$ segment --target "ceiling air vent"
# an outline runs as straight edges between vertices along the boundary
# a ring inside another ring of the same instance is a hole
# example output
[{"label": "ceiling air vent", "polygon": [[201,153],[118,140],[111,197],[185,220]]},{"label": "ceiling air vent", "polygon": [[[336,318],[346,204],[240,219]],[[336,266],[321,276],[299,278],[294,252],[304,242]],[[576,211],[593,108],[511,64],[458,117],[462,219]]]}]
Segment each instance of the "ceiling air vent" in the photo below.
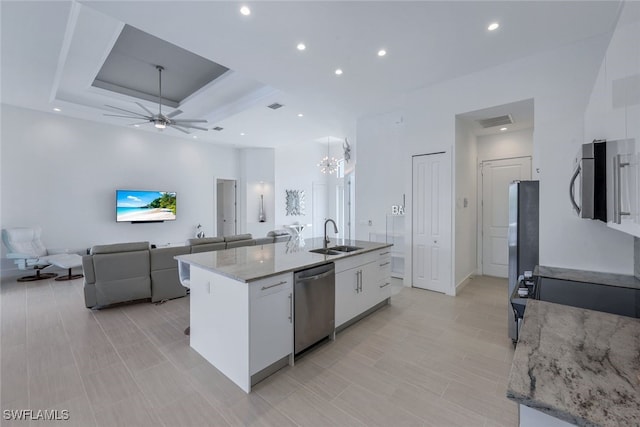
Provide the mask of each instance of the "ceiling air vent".
[{"label": "ceiling air vent", "polygon": [[213,130],[218,131],[222,131],[223,129],[223,128],[219,126],[215,126],[217,127],[212,128]]},{"label": "ceiling air vent", "polygon": [[276,110],[284,106],[281,104],[276,102],[274,103],[267,106],[267,107],[271,109]]},{"label": "ceiling air vent", "polygon": [[477,122],[484,128],[488,128],[497,126],[501,126],[514,123],[513,122],[511,115],[502,115],[504,116],[499,116],[491,118],[478,120]]}]

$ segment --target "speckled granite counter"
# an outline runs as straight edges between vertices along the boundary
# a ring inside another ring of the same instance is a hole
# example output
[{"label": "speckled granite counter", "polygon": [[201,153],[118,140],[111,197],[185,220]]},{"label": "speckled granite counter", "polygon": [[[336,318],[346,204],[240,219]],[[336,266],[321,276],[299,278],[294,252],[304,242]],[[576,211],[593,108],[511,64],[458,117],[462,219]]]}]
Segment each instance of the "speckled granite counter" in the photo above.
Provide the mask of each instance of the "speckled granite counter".
[{"label": "speckled granite counter", "polygon": [[296,245],[296,240],[264,245],[240,247],[239,248],[177,256],[176,259],[231,278],[243,282],[250,282],[282,273],[298,270],[323,264],[338,259],[361,254],[392,246],[391,244],[355,240],[333,239],[328,246],[345,245],[356,246],[363,249],[338,255],[324,255],[308,252],[312,249],[323,248],[323,238],[305,239],[305,246]]},{"label": "speckled granite counter", "polygon": [[579,270],[556,267],[536,266],[534,273],[535,276],[589,283],[603,284],[604,285],[640,289],[640,280],[632,275],[626,275]]},{"label": "speckled granite counter", "polygon": [[640,319],[626,317],[534,300],[529,300],[509,377],[507,397],[519,403],[570,423],[582,426],[640,426]]}]

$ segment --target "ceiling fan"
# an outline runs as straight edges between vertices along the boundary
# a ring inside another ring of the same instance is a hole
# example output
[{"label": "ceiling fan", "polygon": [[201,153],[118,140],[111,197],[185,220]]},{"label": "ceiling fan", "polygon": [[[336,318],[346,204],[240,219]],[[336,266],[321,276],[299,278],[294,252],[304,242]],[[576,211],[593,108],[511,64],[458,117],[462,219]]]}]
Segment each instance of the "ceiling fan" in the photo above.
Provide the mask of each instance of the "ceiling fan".
[{"label": "ceiling fan", "polygon": [[183,112],[178,109],[166,115],[162,113],[162,72],[165,68],[156,64],[159,75],[159,109],[157,114],[155,114],[139,102],[135,102],[138,106],[144,110],[147,114],[140,113],[109,105],[104,106],[131,114],[129,115],[103,114],[107,116],[134,119],[141,119],[145,121],[138,123],[133,123],[130,125],[137,125],[147,123],[153,123],[155,127],[161,131],[168,126],[187,134],[190,134],[189,129],[195,129],[205,131],[209,129],[193,125],[195,123],[207,123],[207,120],[199,119],[175,119],[173,118]]}]

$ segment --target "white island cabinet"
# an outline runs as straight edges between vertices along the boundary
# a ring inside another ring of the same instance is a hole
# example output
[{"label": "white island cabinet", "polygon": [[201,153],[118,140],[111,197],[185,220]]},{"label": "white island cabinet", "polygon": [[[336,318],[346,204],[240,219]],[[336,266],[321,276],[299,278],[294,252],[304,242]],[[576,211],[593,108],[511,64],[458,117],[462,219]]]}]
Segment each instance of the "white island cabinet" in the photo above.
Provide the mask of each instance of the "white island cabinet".
[{"label": "white island cabinet", "polygon": [[390,253],[388,244],[358,241],[345,241],[340,244],[355,246],[360,250],[338,255],[324,255],[308,251],[322,247],[322,239],[308,239],[304,250],[292,250],[286,243],[234,248],[225,250],[176,256],[182,272],[189,271],[190,299],[190,345],[210,363],[246,392],[250,392],[253,385],[284,366],[293,363],[295,315],[294,272],[333,262],[336,267],[336,326],[345,326],[383,304],[390,296]]},{"label": "white island cabinet", "polygon": [[336,328],[346,325],[352,320],[358,319],[362,315],[367,313],[367,311],[381,303],[388,301],[391,295],[390,277],[391,271],[391,263],[390,252],[387,248],[359,256],[335,261],[336,273],[336,283],[335,322]]},{"label": "white island cabinet", "polygon": [[191,275],[190,345],[205,358],[245,391],[249,392],[252,384],[262,379],[258,373],[293,353],[293,315],[292,311],[293,283],[293,273],[281,274],[247,284],[192,266]]}]

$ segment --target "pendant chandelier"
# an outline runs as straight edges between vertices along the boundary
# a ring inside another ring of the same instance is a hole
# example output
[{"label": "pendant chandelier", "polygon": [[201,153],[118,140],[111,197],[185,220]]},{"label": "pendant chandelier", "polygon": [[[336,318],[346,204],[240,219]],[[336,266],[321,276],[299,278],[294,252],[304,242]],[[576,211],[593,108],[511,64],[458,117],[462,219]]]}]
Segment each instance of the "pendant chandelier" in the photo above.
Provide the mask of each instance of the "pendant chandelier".
[{"label": "pendant chandelier", "polygon": [[327,155],[323,157],[317,165],[320,169],[322,173],[327,174],[332,174],[337,171],[338,167],[338,161],[334,157],[330,156],[330,138],[328,138],[327,145]]}]

